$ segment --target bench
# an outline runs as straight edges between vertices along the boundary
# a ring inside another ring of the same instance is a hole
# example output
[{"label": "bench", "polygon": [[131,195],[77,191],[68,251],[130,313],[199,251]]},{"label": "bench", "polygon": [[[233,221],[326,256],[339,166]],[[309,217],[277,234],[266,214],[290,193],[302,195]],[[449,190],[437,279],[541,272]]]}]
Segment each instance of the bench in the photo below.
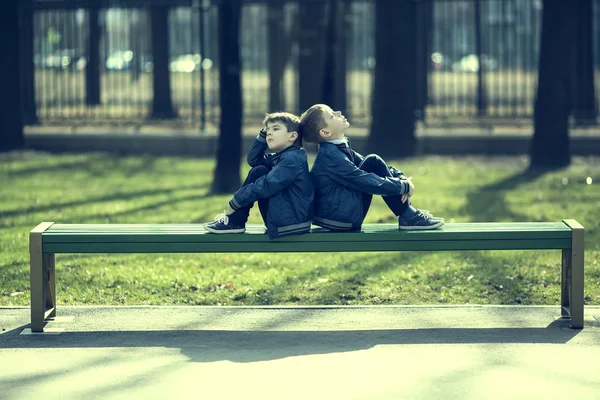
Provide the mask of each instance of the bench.
[{"label": "bench", "polygon": [[56,316],[56,295],[55,254],[66,253],[226,253],[285,252],[347,252],[420,251],[509,250],[562,249],[561,318],[570,319],[571,328],[584,328],[584,228],[576,220],[564,220],[560,222],[463,223],[448,223],[440,229],[428,231],[398,231],[396,224],[365,224],[361,232],[328,232],[315,226],[310,234],[282,238],[274,241],[269,240],[262,225],[248,225],[245,234],[227,235],[208,234],[200,224],[55,224],[51,222],[43,222],[30,232],[30,262],[31,328],[32,332],[43,332],[45,320]]}]

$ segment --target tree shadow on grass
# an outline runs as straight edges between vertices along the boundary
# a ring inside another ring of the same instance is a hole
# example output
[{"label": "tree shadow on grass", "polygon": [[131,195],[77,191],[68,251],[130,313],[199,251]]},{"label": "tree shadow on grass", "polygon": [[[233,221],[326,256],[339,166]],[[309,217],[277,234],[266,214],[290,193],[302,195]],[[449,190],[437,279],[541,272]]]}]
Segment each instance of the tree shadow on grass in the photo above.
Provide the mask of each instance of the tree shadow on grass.
[{"label": "tree shadow on grass", "polygon": [[[122,193],[116,193],[108,195],[65,202],[31,207],[7,211],[0,212],[0,217],[2,218],[15,217],[34,213],[51,211],[52,210],[59,210],[68,207],[78,206],[120,200],[129,200],[145,196],[150,196],[164,194],[168,194],[179,191],[186,190],[200,190],[208,188],[208,183],[200,185],[181,186],[170,188],[151,189]],[[207,196],[195,196],[196,198],[205,197]]]},{"label": "tree shadow on grass", "polygon": [[196,195],[196,194],[175,198],[154,202],[153,203],[120,211],[119,212],[105,213],[100,214],[96,213],[89,214],[78,218],[70,218],[68,223],[85,223],[91,219],[103,219],[108,220],[109,223],[114,222],[115,219],[137,213],[141,212],[145,212],[158,209],[169,205],[174,206],[178,203],[193,200],[197,200],[199,201],[213,195],[206,193],[208,194]]},{"label": "tree shadow on grass", "polygon": [[[391,270],[402,268],[412,268],[412,264],[424,255],[416,252],[397,252],[376,255],[369,253],[359,255],[352,254],[352,261],[331,266],[321,263],[283,282],[266,286],[259,290],[262,295],[258,298],[243,298],[235,299],[249,305],[267,305],[291,303],[298,304],[307,304],[306,299],[296,298],[290,292],[299,286],[306,284],[311,285],[317,292],[310,296],[310,304],[333,305],[351,304],[355,301],[368,301],[368,298],[362,298],[361,289],[366,286],[369,279]],[[333,281],[329,281],[319,290],[317,281],[321,278],[329,276],[331,274],[339,274],[343,278]],[[319,254],[313,256],[307,252],[311,260],[319,260]],[[381,299],[385,303],[390,304],[385,299]],[[377,257],[376,262],[372,261]]]},{"label": "tree shadow on grass", "polygon": [[545,174],[552,171],[547,169],[527,169],[495,183],[478,188],[474,191],[467,194],[467,202],[463,210],[464,213],[471,216],[473,221],[480,222],[491,222],[501,220],[520,221],[518,222],[529,221],[532,218],[524,214],[511,211],[506,203],[506,194],[520,186],[528,184],[536,180]]},{"label": "tree shadow on grass", "polygon": [[[442,293],[446,297],[456,297],[451,292],[458,289],[452,284],[456,278],[457,270],[464,278],[465,282],[461,291],[468,287],[467,278],[472,274],[483,286],[488,288],[489,298],[486,304],[499,304],[506,305],[539,303],[531,283],[514,271],[510,265],[502,265],[502,258],[496,257],[485,251],[474,251],[470,252],[453,252],[457,259],[470,261],[466,267],[455,265],[445,270],[436,270],[434,279],[430,279],[426,276],[418,276],[424,270],[419,267],[417,273],[414,268],[427,254],[420,252],[403,252],[395,253],[354,255],[351,262],[340,264],[330,270],[326,267],[317,267],[321,270],[312,269],[300,274],[291,282],[267,288],[271,293],[257,302],[253,301],[252,304],[273,305],[272,299],[280,299],[285,297],[285,293],[307,282],[315,282],[322,276],[326,277],[330,272],[339,274],[342,278],[331,282],[311,298],[310,304],[353,304],[357,301],[363,303],[372,301],[362,293],[370,278],[379,277],[390,271],[403,270],[415,280],[411,284],[431,291],[429,305],[444,304],[437,300]],[[546,285],[560,285],[560,269],[561,255],[557,254],[555,271],[549,273]],[[398,280],[390,283],[401,291],[402,281]],[[380,298],[377,303],[394,304],[390,299]],[[477,298],[467,303],[482,303]],[[297,298],[297,304],[303,304],[303,299]],[[443,285],[446,291],[441,292]],[[294,298],[287,301],[294,302]]]},{"label": "tree shadow on grass", "polygon": [[[556,253],[555,266],[548,274],[544,280],[533,282],[522,276],[518,267],[515,271],[515,265],[503,265],[502,258],[492,256],[489,251],[456,252],[459,257],[470,260],[469,265],[460,269],[465,277],[472,276],[488,289],[485,294],[490,304],[506,305],[539,304],[540,300],[536,296],[534,289],[540,285],[546,287],[554,285],[557,289],[556,293],[560,294],[561,269],[562,256],[560,250],[549,250]],[[552,304],[560,305],[560,298]],[[520,250],[516,262],[524,251]],[[543,250],[532,250],[527,252],[538,252]]]},{"label": "tree shadow on grass", "polygon": [[65,160],[65,162],[57,163],[53,165],[38,165],[19,169],[9,172],[7,176],[16,178],[25,176],[28,176],[39,173],[55,173],[63,171],[72,171],[75,169],[84,168],[88,168],[90,163],[97,161],[104,160],[108,157],[102,154],[92,154],[90,155],[86,155],[83,160]]}]

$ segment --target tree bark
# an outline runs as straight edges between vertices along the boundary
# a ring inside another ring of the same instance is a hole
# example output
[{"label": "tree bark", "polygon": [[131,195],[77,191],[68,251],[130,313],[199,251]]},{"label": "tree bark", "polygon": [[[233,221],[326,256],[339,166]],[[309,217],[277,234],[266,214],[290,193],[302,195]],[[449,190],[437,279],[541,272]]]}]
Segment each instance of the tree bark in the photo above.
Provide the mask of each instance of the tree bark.
[{"label": "tree bark", "polygon": [[169,67],[169,25],[168,21],[169,11],[169,7],[164,5],[156,5],[151,8],[151,33],[153,68],[153,101],[151,117],[161,119],[171,119],[176,117],[173,107],[171,89]]},{"label": "tree bark", "polygon": [[22,148],[24,144],[24,140],[21,109],[20,66],[21,59],[20,48],[21,33],[19,27],[19,13],[18,0],[4,0],[3,9],[0,13],[0,26],[4,38],[11,38],[5,40],[0,53],[0,151],[9,151]]},{"label": "tree bark", "polygon": [[327,21],[326,14],[326,4],[313,2],[299,2],[299,16],[298,43],[299,47],[298,64],[298,103],[299,113],[303,112],[308,108],[314,104],[323,102],[323,90],[325,66],[325,52],[326,50],[325,41]]},{"label": "tree bark", "polygon": [[285,65],[287,61],[287,53],[289,53],[290,43],[285,37],[286,31],[284,21],[284,16],[283,3],[277,2],[268,4],[267,16],[268,44],[268,59],[269,85],[269,112],[281,111],[285,109],[283,90],[282,86],[284,74]]},{"label": "tree bark", "polygon": [[101,103],[100,94],[100,40],[101,32],[99,20],[99,10],[96,8],[90,8],[88,11],[88,26],[87,49],[86,75],[86,105],[98,105]]},{"label": "tree bark", "polygon": [[241,72],[240,45],[239,33],[240,29],[242,0],[221,0],[218,8],[219,18],[219,53],[220,57],[219,68],[220,79],[219,88],[219,93],[221,114],[216,165],[212,187],[212,193],[231,193],[237,190],[241,184],[239,172],[240,167],[242,136],[241,132],[243,111],[241,84],[240,76]]},{"label": "tree bark", "polygon": [[34,53],[34,14],[32,0],[21,1],[22,5],[21,16],[22,20],[21,53],[21,80],[23,99],[23,122],[30,125],[39,123],[37,112],[37,108],[35,94],[35,76]]},{"label": "tree bark", "polygon": [[329,0],[327,30],[325,56],[325,67],[323,89],[323,103],[330,105],[333,109],[341,111],[347,117],[346,84],[346,41],[347,23],[346,21],[349,9],[349,4],[344,0]]},{"label": "tree bark", "polygon": [[560,0],[544,0],[542,15],[542,27],[539,64],[538,85],[534,114],[534,132],[530,152],[530,168],[556,168],[565,166],[570,164],[569,132],[569,119],[571,91],[571,66],[574,60],[571,48],[575,38],[576,28],[576,9],[571,3]]},{"label": "tree bark", "polygon": [[401,157],[413,155],[415,150],[416,66],[416,48],[414,39],[416,27],[415,16],[415,2],[411,0],[399,0],[395,1],[381,0],[375,0],[375,59],[374,80],[372,100],[372,121],[371,130],[367,145],[368,151],[376,153],[386,157]]},{"label": "tree bark", "polygon": [[432,30],[433,24],[433,0],[424,0],[417,3],[416,8],[417,19],[416,36],[416,50],[417,54],[416,59],[416,71],[417,75],[416,84],[416,118],[424,121],[426,117],[426,110],[429,98],[429,78],[432,64],[431,57],[432,42],[433,34]]},{"label": "tree bark", "polygon": [[574,84],[575,94],[573,114],[576,124],[580,126],[585,126],[596,125],[597,121],[597,105],[595,91],[594,66],[593,35],[593,13],[592,0],[578,0],[575,5],[577,8],[577,21],[576,44],[574,48],[576,54]]}]

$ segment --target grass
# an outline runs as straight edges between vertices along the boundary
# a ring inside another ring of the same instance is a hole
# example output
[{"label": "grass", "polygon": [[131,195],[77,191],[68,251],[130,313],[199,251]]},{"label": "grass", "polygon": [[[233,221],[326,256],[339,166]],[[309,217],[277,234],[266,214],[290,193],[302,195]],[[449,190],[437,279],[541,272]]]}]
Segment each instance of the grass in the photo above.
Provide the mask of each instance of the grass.
[{"label": "grass", "polygon": [[[329,304],[559,304],[560,251],[480,251],[427,253],[241,254],[80,255],[57,255],[57,292],[59,304],[142,304],[259,305],[292,304],[300,305]],[[214,160],[171,157],[132,156],[124,157],[100,154],[56,155],[33,152],[0,153],[0,306],[29,305],[28,232],[41,221],[68,223],[203,223],[223,210],[230,196],[208,195]],[[564,218],[575,218],[586,227],[586,304],[600,305],[600,207],[600,160],[596,158],[575,158],[571,168],[541,174],[527,173],[525,158],[443,157],[423,157],[392,163],[414,177],[416,186],[415,205],[445,217],[447,222],[480,221],[559,221]],[[394,218],[381,199],[376,197],[366,222],[394,222]],[[261,223],[256,207],[251,214],[251,223]]]}]

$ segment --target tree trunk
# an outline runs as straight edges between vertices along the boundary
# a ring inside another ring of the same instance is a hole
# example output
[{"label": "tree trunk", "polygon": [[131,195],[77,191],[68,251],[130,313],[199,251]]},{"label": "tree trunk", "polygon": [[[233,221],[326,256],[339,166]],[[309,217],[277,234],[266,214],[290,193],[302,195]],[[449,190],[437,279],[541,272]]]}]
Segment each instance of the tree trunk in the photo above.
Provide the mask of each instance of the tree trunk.
[{"label": "tree trunk", "polygon": [[269,112],[281,111],[285,109],[283,90],[282,86],[284,74],[284,70],[287,59],[285,52],[289,52],[290,44],[285,37],[286,33],[284,21],[283,3],[268,3],[267,30],[268,28],[268,56],[269,88]]},{"label": "tree trunk", "polygon": [[241,17],[241,0],[221,0],[219,4],[219,54],[220,58],[219,67],[220,80],[219,87],[219,94],[221,114],[216,165],[212,187],[212,193],[231,193],[237,190],[241,183],[239,174],[241,154],[242,136],[241,132],[243,112],[242,96],[240,75],[241,71],[240,46],[239,36]]},{"label": "tree trunk", "polygon": [[331,106],[333,109],[341,111],[347,116],[346,86],[346,46],[347,18],[350,5],[344,0],[329,0],[329,4],[325,56],[325,67],[323,89],[323,102]]},{"label": "tree trunk", "polygon": [[433,0],[424,0],[417,3],[417,23],[416,50],[417,54],[416,59],[416,71],[417,75],[416,84],[416,118],[424,121],[426,117],[426,109],[429,97],[429,77],[431,70],[432,61],[431,60],[433,16]]},{"label": "tree trunk", "polygon": [[585,126],[596,125],[597,107],[595,92],[594,65],[593,36],[593,9],[591,0],[580,0],[576,3],[577,11],[576,45],[573,46],[576,54],[574,84],[575,94],[573,114],[576,124],[580,126]]},{"label": "tree trunk", "polygon": [[573,55],[571,48],[575,38],[576,28],[576,9],[572,4],[559,0],[544,0],[542,15],[542,28],[540,50],[538,86],[535,104],[534,119],[534,132],[530,152],[530,167],[535,168],[543,168],[562,167],[570,164],[569,131],[569,118],[571,91],[571,82],[570,78]]},{"label": "tree trunk", "polygon": [[21,109],[20,66],[20,45],[21,33],[19,27],[19,13],[18,0],[5,0],[0,15],[0,26],[2,27],[3,37],[11,39],[4,41],[0,55],[0,151],[9,151],[24,147],[24,140]]},{"label": "tree trunk", "polygon": [[21,57],[21,80],[23,99],[23,123],[31,125],[40,123],[37,116],[37,108],[35,96],[35,76],[34,53],[34,14],[32,1],[22,1],[21,18],[22,16]]},{"label": "tree trunk", "polygon": [[152,47],[153,69],[153,100],[151,117],[161,119],[171,119],[176,117],[173,107],[172,100],[169,67],[169,25],[168,21],[169,11],[169,6],[158,5],[151,8],[151,35]]},{"label": "tree trunk", "polygon": [[101,31],[99,21],[99,10],[96,8],[92,8],[88,10],[88,26],[87,49],[86,78],[86,105],[98,105],[101,103],[100,94],[100,41]]},{"label": "tree trunk", "polygon": [[390,1],[386,0],[375,0],[375,60],[372,111],[372,121],[371,130],[367,145],[368,151],[376,153],[386,157],[400,157],[413,155],[415,150],[416,64],[416,48],[414,39],[416,27],[415,18],[415,2],[411,0]]},{"label": "tree trunk", "polygon": [[298,43],[299,47],[298,68],[298,107],[300,112],[304,112],[308,108],[314,104],[323,102],[324,100],[322,96],[323,92],[325,66],[325,41],[327,20],[326,15],[326,4],[313,2],[301,2],[299,5],[299,18]]}]

